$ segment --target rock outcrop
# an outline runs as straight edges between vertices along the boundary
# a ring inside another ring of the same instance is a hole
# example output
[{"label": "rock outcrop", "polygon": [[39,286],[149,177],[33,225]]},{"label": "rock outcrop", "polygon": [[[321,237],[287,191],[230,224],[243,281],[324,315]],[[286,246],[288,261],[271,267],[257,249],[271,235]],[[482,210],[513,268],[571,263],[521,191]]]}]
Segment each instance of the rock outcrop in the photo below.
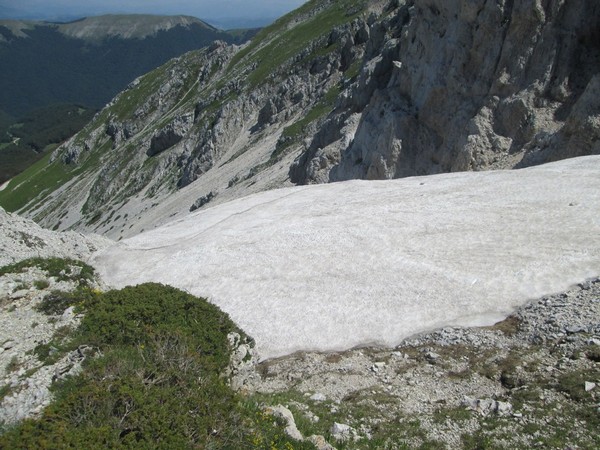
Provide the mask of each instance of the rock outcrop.
[{"label": "rock outcrop", "polygon": [[87,261],[94,252],[105,248],[113,244],[112,240],[96,235],[85,235],[81,233],[72,231],[59,233],[44,229],[31,220],[25,219],[15,214],[9,214],[0,207],[0,267],[31,257],[60,257],[77,259]]},{"label": "rock outcrop", "polygon": [[176,117],[173,121],[163,128],[157,131],[153,136],[150,143],[150,147],[146,153],[149,156],[154,156],[163,151],[174,146],[182,140],[193,124],[193,114],[188,114],[180,117]]},{"label": "rock outcrop", "polygon": [[0,423],[12,424],[25,418],[38,415],[51,401],[53,397],[50,389],[53,382],[78,373],[86,356],[85,347],[56,358],[54,362],[49,361],[59,350],[60,337],[73,330],[78,326],[81,316],[74,313],[73,307],[55,314],[49,315],[40,311],[39,306],[52,291],[69,291],[75,289],[74,283],[57,280],[38,268],[32,268],[22,272],[0,276],[0,380]]},{"label": "rock outcrop", "polygon": [[[61,271],[44,269],[33,265],[29,267],[4,267],[0,275],[0,424],[11,426],[22,419],[38,416],[53,399],[51,388],[53,383],[80,372],[82,362],[93,349],[86,345],[81,345],[67,352],[62,347],[79,324],[82,316],[75,307],[65,301],[71,292],[83,286],[94,289],[106,288],[95,278],[80,278],[82,267],[80,262],[66,262]],[[38,230],[31,223],[3,214],[0,230],[10,230],[0,238],[0,242],[5,243],[5,237],[10,237],[10,231],[20,232],[24,242],[15,239],[14,245],[5,245],[2,250],[2,261],[17,261],[27,256],[29,251],[36,251],[35,256],[57,256],[73,258],[84,256],[93,247],[105,244],[102,239],[86,240],[81,236]],[[22,245],[27,245],[28,250],[23,250]]]}]

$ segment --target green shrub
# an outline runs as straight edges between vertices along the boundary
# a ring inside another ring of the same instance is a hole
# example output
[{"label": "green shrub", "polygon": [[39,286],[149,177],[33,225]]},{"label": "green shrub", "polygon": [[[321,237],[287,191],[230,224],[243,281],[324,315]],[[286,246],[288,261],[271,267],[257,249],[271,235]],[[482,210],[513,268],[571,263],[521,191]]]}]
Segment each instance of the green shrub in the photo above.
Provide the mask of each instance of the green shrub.
[{"label": "green shrub", "polygon": [[49,283],[47,280],[42,280],[44,279],[40,280],[35,280],[33,284],[36,289],[38,290],[42,290],[48,288],[50,284]]},{"label": "green shrub", "polygon": [[9,273],[19,273],[28,268],[36,267],[47,272],[49,276],[55,277],[60,281],[75,281],[83,284],[87,284],[94,279],[94,268],[85,263],[67,258],[29,258],[16,263],[0,267],[0,276]]},{"label": "green shrub", "polygon": [[38,344],[33,350],[33,353],[38,359],[41,362],[45,365],[48,365],[56,363],[60,357],[64,356],[64,351],[60,349],[56,342],[50,341],[52,342]]},{"label": "green shrub", "polygon": [[45,296],[35,308],[38,311],[48,315],[61,315],[65,310],[71,306],[82,306],[86,300],[90,301],[92,297],[98,295],[93,291],[86,287],[82,287],[73,292],[69,292],[54,290]]},{"label": "green shrub", "polygon": [[130,287],[117,291],[110,291],[101,296],[90,297],[85,306],[87,312],[80,328],[82,342],[101,347],[109,345],[147,345],[153,343],[158,336],[177,335],[186,340],[187,345],[201,356],[205,364],[212,370],[220,371],[228,364],[229,358],[227,334],[236,328],[231,319],[216,306],[175,288],[158,284],[150,283],[134,287]]},{"label": "green shrub", "polygon": [[[227,334],[232,331],[241,332],[225,313],[206,301],[171,287],[151,283],[116,291],[85,296],[77,301],[87,313],[68,346],[73,349],[82,344],[93,345],[95,357],[87,357],[82,373],[54,384],[55,400],[38,420],[27,420],[0,435],[0,448],[136,448],[272,448],[311,448],[310,444],[291,445],[280,426],[257,412],[259,406],[241,402],[222,375],[230,357]],[[50,357],[50,343],[35,350],[42,356]]]},{"label": "green shrub", "polygon": [[13,356],[7,365],[6,364],[5,371],[8,373],[14,372],[18,370],[21,366],[21,364],[18,357],[17,356]]},{"label": "green shrub", "polygon": [[[5,384],[7,385],[0,386],[0,402],[4,400],[4,398],[8,396],[13,392],[13,387],[9,384]],[[1,427],[0,429],[1,431]]]},{"label": "green shrub", "polygon": [[558,379],[557,389],[562,392],[569,395],[570,398],[576,401],[581,401],[588,400],[592,398],[591,394],[585,391],[584,387],[586,381],[594,380],[597,379],[598,374],[598,370],[577,370],[579,371],[568,372],[561,375]]},{"label": "green shrub", "polygon": [[594,345],[595,346],[589,345],[583,349],[587,358],[597,363],[600,362],[600,346]]}]

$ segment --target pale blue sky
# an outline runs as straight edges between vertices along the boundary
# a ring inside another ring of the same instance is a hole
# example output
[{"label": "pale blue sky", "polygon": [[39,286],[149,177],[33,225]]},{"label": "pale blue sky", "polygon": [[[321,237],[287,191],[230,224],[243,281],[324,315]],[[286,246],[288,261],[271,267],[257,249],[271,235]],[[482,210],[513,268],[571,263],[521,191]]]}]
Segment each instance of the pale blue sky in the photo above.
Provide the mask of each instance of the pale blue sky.
[{"label": "pale blue sky", "polygon": [[139,13],[144,14],[189,15],[210,21],[229,20],[239,21],[261,19],[274,19],[300,6],[306,0],[0,0],[0,19],[16,18],[21,19],[52,20],[65,20],[82,17],[112,13]]}]

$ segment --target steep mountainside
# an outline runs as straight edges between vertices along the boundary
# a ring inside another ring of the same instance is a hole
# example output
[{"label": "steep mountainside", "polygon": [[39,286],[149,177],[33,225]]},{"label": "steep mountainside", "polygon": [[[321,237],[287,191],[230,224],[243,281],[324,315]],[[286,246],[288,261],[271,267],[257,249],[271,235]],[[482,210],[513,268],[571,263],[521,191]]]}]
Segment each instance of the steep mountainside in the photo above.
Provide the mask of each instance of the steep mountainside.
[{"label": "steep mountainside", "polygon": [[65,24],[59,24],[40,22],[0,21],[0,87],[0,109],[13,116],[18,117],[36,108],[56,103],[77,103],[96,108],[101,108],[133,79],[188,51],[206,46],[218,39],[231,43],[244,41],[250,36],[245,33],[230,33],[218,30],[198,19],[182,16],[161,16],[125,15],[92,17]]},{"label": "steep mountainside", "polygon": [[353,179],[381,179],[455,171],[522,167],[574,156],[600,153],[600,4],[593,1],[532,0],[523,2],[478,0],[405,0],[377,1],[313,0],[260,32],[246,47],[219,44],[178,58],[137,80],[111,102],[83,131],[32,170],[14,179],[0,195],[0,204],[23,213],[50,227],[94,230],[119,239],[187,214],[189,210],[275,187]]}]

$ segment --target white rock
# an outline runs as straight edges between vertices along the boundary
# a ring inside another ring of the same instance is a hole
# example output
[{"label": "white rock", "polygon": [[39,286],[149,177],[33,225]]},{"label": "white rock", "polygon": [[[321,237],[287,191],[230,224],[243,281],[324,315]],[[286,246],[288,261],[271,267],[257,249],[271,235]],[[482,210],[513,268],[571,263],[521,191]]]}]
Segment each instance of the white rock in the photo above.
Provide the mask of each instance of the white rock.
[{"label": "white rock", "polygon": [[317,449],[318,450],[337,450],[332,445],[328,443],[324,437],[320,435],[313,435],[308,438],[307,437],[307,441],[313,444]]},{"label": "white rock", "polygon": [[511,403],[498,401],[497,403],[496,401],[496,412],[500,415],[506,415],[510,414],[512,410],[512,405],[510,404]]},{"label": "white rock", "polygon": [[462,404],[468,408],[479,413],[485,417],[491,413],[496,413],[500,415],[508,415],[512,411],[512,407],[511,403],[498,401],[491,399],[477,399],[469,397],[464,397]]},{"label": "white rock", "polygon": [[292,412],[287,408],[281,405],[276,406],[267,408],[266,411],[272,414],[273,416],[284,420],[286,423],[285,433],[291,438],[297,440],[302,441],[305,439],[297,428]]},{"label": "white rock", "polygon": [[596,383],[592,382],[590,382],[586,381],[584,385],[585,391],[587,392],[591,391],[596,388]]},{"label": "white rock", "polygon": [[466,396],[463,398],[462,405],[466,407],[474,410],[476,409],[478,404],[478,400],[474,398]]},{"label": "white rock", "polygon": [[356,432],[353,428],[346,424],[342,424],[334,422],[330,430],[332,437],[338,441],[345,442],[356,439]]},{"label": "white rock", "polygon": [[312,400],[316,402],[323,402],[327,400],[326,396],[324,394],[320,393],[314,393],[310,398],[310,400]]},{"label": "white rock", "polygon": [[237,346],[241,338],[241,336],[236,332],[230,332],[227,336],[230,347],[232,347],[233,348]]},{"label": "white rock", "polygon": [[30,291],[27,289],[23,289],[14,292],[11,294],[10,295],[10,299],[15,300],[23,298],[29,295]]},{"label": "white rock", "polygon": [[434,352],[427,352],[425,356],[427,360],[428,360],[431,362],[438,360],[440,357],[440,355]]},{"label": "white rock", "polygon": [[386,364],[383,362],[375,362],[370,368],[371,371],[375,373],[377,373],[384,368],[385,368]]},{"label": "white rock", "polygon": [[247,346],[243,345],[240,345],[235,351],[234,355],[234,359],[241,362],[245,359],[248,354],[248,350]]},{"label": "white rock", "polygon": [[83,260],[87,260],[94,251],[104,248],[113,243],[109,239],[95,235],[85,236],[80,233],[71,231],[67,232],[54,232],[41,227],[33,221],[23,218],[16,214],[8,213],[0,207],[0,247],[6,250],[0,253],[0,266],[16,262],[31,257],[48,257],[52,256],[73,258]]},{"label": "white rock", "polygon": [[61,316],[60,321],[64,323],[65,322],[70,322],[74,319],[75,315],[75,306],[70,306],[65,310]]}]

